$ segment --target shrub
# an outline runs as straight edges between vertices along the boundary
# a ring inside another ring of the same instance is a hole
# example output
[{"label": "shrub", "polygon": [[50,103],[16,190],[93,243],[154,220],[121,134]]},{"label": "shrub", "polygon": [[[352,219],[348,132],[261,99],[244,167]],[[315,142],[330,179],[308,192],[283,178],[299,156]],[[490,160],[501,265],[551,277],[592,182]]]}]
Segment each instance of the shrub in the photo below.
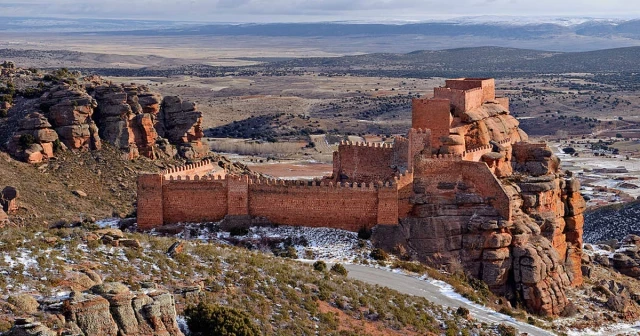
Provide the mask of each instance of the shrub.
[{"label": "shrub", "polygon": [[19,140],[19,144],[22,149],[26,149],[28,148],[35,143],[36,140],[34,136],[30,134],[24,134],[20,136]]},{"label": "shrub", "polygon": [[371,251],[370,255],[374,260],[378,260],[378,261],[382,260],[383,261],[388,259],[388,254],[383,250],[379,248],[376,248]]},{"label": "shrub", "polygon": [[415,273],[423,273],[427,270],[425,266],[422,264],[418,262],[399,261],[395,261],[392,267],[395,268],[399,268]]},{"label": "shrub", "polygon": [[0,95],[0,102],[2,102],[3,101],[8,103],[11,104],[13,103],[13,95],[10,94]]},{"label": "shrub", "polygon": [[335,264],[331,267],[331,271],[335,273],[341,275],[346,276],[348,275],[348,271],[346,269],[342,264],[338,263],[336,264]]},{"label": "shrub", "polygon": [[506,325],[504,324],[500,324],[498,327],[498,333],[502,336],[516,336],[517,334],[517,330],[515,327]]},{"label": "shrub", "polygon": [[456,311],[456,315],[466,318],[468,318],[470,313],[470,312],[467,308],[463,307],[459,307]]},{"label": "shrub", "polygon": [[231,236],[243,236],[248,234],[249,232],[250,231],[246,228],[238,227],[234,227],[229,230]]},{"label": "shrub", "polygon": [[8,115],[8,110],[4,109],[0,109],[0,118],[6,118]]},{"label": "shrub", "polygon": [[372,234],[371,230],[363,226],[363,227],[360,228],[358,232],[358,238],[361,239],[366,240],[370,239]]},{"label": "shrub", "polygon": [[230,336],[259,336],[260,332],[256,325],[252,322],[247,313],[235,309],[218,305],[209,305],[201,302],[196,306],[191,306],[185,309],[185,313],[187,324],[192,335],[197,336],[213,335]]},{"label": "shrub", "polygon": [[58,139],[56,139],[53,143],[53,149],[54,153],[57,153],[61,151],[62,149],[62,144],[60,140]]},{"label": "shrub", "polygon": [[44,93],[40,90],[35,88],[26,88],[25,90],[21,92],[21,95],[26,98],[31,99],[35,98],[39,98]]},{"label": "shrub", "polygon": [[321,272],[323,272],[327,270],[327,266],[325,262],[320,260],[321,261],[316,261],[313,265],[314,270]]},{"label": "shrub", "polygon": [[288,246],[285,251],[285,253],[281,256],[288,258],[294,259],[298,259],[297,251],[296,250],[293,246]]}]

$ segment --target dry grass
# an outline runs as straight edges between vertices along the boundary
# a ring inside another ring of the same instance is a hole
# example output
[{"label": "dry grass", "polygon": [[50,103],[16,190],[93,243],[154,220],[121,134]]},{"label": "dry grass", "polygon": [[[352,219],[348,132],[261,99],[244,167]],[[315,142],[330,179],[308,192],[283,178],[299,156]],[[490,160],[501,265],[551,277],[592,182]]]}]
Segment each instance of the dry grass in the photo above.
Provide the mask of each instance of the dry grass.
[{"label": "dry grass", "polygon": [[214,140],[209,140],[210,147],[212,151],[216,152],[240,154],[241,155],[257,155],[282,156],[290,155],[298,153],[307,143],[295,142],[291,142],[261,143],[253,141],[244,141],[232,140],[216,139]]}]

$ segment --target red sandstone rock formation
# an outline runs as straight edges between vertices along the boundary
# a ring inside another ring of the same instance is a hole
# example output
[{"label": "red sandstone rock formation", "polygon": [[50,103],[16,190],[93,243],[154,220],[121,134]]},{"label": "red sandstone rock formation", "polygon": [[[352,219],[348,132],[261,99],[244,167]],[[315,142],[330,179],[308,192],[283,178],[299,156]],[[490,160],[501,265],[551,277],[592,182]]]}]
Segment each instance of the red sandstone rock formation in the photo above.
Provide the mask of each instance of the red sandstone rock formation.
[{"label": "red sandstone rock formation", "polygon": [[179,97],[173,96],[168,96],[163,100],[158,122],[156,125],[156,130],[161,137],[167,138],[169,142],[177,146],[180,155],[188,159],[198,159],[205,156],[208,150],[201,140],[204,135],[201,125],[202,121],[202,113],[198,111],[195,103],[184,101]]},{"label": "red sandstone rock formation", "polygon": [[[99,150],[101,146],[101,139],[110,143],[127,153],[125,157],[132,159],[141,155],[153,159],[160,155],[172,157],[178,154],[188,159],[201,159],[208,153],[208,149],[201,141],[203,134],[201,126],[202,116],[197,110],[195,104],[184,101],[178,97],[168,97],[163,100],[162,96],[150,91],[146,86],[130,85],[116,85],[105,81],[99,76],[84,77],[81,85],[60,84],[55,86],[36,101],[27,100],[26,104],[19,105],[23,111],[15,111],[12,115],[21,116],[32,110],[40,109],[41,113],[30,113],[22,120],[16,120],[15,130],[7,143],[10,152],[15,158],[31,163],[38,163],[53,157],[54,144],[59,139],[63,148],[74,150]],[[23,71],[23,69],[3,68],[6,76]],[[0,109],[6,110],[12,107],[8,104],[0,105]]]},{"label": "red sandstone rock formation", "polygon": [[58,135],[52,128],[52,126],[44,115],[36,112],[29,114],[25,119],[19,120],[18,129],[9,141],[7,146],[9,152],[15,157],[29,163],[38,163],[53,157],[54,155],[54,142],[58,139]]},{"label": "red sandstone rock formation", "polygon": [[176,319],[175,304],[173,296],[165,291],[157,290],[149,291],[148,294],[132,292],[124,285],[117,283],[106,283],[92,287],[90,293],[77,293],[64,303],[64,313],[70,323],[72,330],[87,335],[126,335],[135,336],[150,335],[183,336],[177,325]]},{"label": "red sandstone rock formation", "polygon": [[126,86],[122,85],[105,84],[94,87],[94,95],[98,103],[98,107],[95,115],[100,131],[100,136],[106,141],[129,153],[128,157],[132,159],[141,155],[152,159],[156,157],[154,146],[158,137],[154,127],[155,120],[159,110],[161,98],[158,94],[152,93],[145,87],[133,85]]},{"label": "red sandstone rock formation", "polygon": [[85,92],[82,88],[66,84],[62,84],[55,87],[40,98],[40,107],[58,135],[61,141],[70,149],[76,150],[101,149],[101,143],[98,134],[98,129],[92,118],[94,109],[97,105],[95,100]]},{"label": "red sandstone rock formation", "polygon": [[[159,151],[171,156],[175,154],[169,144],[176,146],[181,156],[190,159],[198,159],[204,157],[209,150],[200,141],[204,135],[201,128],[202,116],[193,103],[187,102],[178,97],[162,97],[158,94],[150,92],[145,86],[103,84],[100,78],[87,78],[90,82],[88,87],[92,90],[98,104],[95,118],[100,129],[100,135],[106,141],[129,153],[129,158],[134,158],[140,155],[153,159],[157,156]],[[168,138],[168,143],[162,141],[162,138]]]}]

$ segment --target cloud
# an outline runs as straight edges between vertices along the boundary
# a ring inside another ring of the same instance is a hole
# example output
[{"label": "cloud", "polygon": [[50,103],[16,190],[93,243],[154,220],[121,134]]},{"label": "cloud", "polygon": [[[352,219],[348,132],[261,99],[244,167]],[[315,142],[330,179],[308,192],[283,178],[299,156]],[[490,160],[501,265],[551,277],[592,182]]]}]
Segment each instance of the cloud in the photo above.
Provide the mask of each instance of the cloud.
[{"label": "cloud", "polygon": [[588,15],[601,17],[618,16],[640,16],[640,1],[616,0],[535,0],[456,0],[455,4],[449,0],[135,0],[103,0],[99,1],[75,0],[16,0],[0,4],[0,16],[48,16],[147,19],[241,22],[268,21],[366,20],[422,20],[443,17],[460,16],[505,15],[525,16],[536,15]]}]

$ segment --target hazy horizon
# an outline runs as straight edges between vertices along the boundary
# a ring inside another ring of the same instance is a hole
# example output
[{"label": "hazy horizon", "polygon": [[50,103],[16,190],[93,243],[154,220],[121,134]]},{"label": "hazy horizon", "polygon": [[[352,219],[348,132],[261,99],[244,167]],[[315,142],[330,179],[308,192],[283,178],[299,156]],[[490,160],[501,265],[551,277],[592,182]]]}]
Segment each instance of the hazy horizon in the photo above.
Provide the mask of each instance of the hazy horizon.
[{"label": "hazy horizon", "polygon": [[459,0],[456,6],[451,6],[451,2],[440,0],[322,0],[318,1],[290,0],[218,0],[213,2],[202,0],[140,0],[135,2],[120,0],[89,2],[77,0],[15,0],[10,2],[0,2],[0,16],[19,18],[89,19],[143,20],[164,21],[226,23],[247,23],[328,22],[340,21],[361,22],[403,22],[483,18],[489,20],[502,21],[506,19],[517,19],[582,18],[620,19],[625,20],[640,18],[640,2],[631,2],[623,0],[613,0],[605,2],[597,0],[580,1],[576,0],[559,1],[543,0],[534,2],[518,0]]}]

